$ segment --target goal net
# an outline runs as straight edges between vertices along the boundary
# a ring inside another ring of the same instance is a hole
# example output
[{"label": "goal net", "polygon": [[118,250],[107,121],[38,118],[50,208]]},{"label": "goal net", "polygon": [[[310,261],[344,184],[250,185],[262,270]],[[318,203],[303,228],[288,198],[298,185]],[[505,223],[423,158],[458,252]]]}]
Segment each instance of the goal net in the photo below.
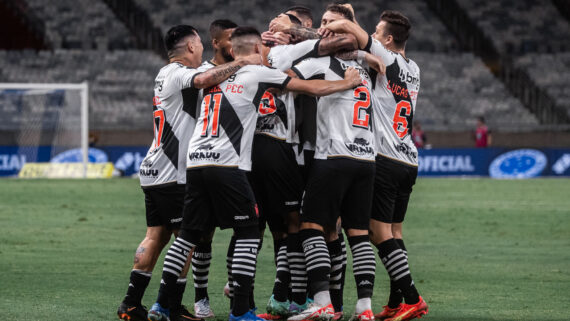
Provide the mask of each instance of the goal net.
[{"label": "goal net", "polygon": [[8,159],[23,168],[23,163],[74,163],[75,174],[63,175],[61,177],[86,177],[87,173],[88,153],[88,84],[85,82],[80,84],[44,84],[22,83],[0,83],[0,110],[3,115],[3,120],[0,124],[0,146],[5,150],[9,150],[11,155],[17,155],[16,160]]}]

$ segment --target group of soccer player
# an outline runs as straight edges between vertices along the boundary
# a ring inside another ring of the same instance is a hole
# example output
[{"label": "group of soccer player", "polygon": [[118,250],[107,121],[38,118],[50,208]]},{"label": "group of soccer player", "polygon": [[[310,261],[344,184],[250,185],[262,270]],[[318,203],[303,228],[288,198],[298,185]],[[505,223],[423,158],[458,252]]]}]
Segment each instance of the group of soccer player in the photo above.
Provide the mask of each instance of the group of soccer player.
[{"label": "group of soccer player", "polygon": [[[215,57],[202,64],[203,47],[197,30],[187,25],[173,26],[164,37],[170,63],[160,70],[155,80],[153,103],[154,140],[140,168],[140,182],[145,195],[147,234],[137,249],[127,293],[117,312],[121,320],[197,320],[214,317],[207,290],[213,235],[216,227],[234,229],[227,253],[228,282],[225,291],[230,300],[230,321],[262,321],[266,319],[311,320],[337,320],[343,317],[343,292],[346,268],[345,232],[353,258],[353,271],[358,298],[352,320],[411,320],[427,313],[428,307],[415,288],[408,265],[407,252],[402,237],[402,224],[417,173],[417,151],[411,139],[412,121],[420,83],[418,66],[404,54],[411,26],[408,19],[397,11],[384,11],[374,33],[370,35],[357,24],[351,5],[332,4],[327,7],[319,29],[312,29],[313,17],[309,8],[294,6],[271,20],[267,31],[260,34],[254,27],[240,26],[229,20],[215,20],[209,28]],[[276,271],[275,283],[265,314],[256,315],[253,288],[257,258],[266,224],[273,236]],[[374,287],[376,262],[371,243],[375,246],[391,280],[389,301],[380,313],[373,315],[371,299]],[[159,292],[155,303],[148,312],[141,302],[157,260],[174,233],[176,238],[166,253]],[[193,273],[195,293],[194,315],[181,304],[190,265]]]}]

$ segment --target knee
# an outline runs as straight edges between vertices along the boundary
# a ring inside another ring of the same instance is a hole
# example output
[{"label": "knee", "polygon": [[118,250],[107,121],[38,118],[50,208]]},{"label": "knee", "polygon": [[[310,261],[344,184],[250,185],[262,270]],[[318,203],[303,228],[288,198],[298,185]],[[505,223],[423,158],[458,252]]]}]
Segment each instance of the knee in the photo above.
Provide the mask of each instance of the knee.
[{"label": "knee", "polygon": [[246,239],[244,238],[258,239],[262,236],[257,225],[253,225],[255,226],[238,227],[234,228],[234,234],[237,240],[238,239]]}]

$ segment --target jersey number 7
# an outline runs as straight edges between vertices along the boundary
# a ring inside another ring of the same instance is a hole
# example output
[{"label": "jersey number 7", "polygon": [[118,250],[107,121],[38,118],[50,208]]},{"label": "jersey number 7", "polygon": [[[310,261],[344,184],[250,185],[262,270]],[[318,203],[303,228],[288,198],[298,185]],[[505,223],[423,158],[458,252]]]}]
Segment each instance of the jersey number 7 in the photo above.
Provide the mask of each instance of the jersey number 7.
[{"label": "jersey number 7", "polygon": [[212,109],[212,116],[211,137],[218,137],[219,119],[219,112],[222,99],[222,95],[220,92],[216,94],[211,94],[204,97],[204,114],[202,131],[201,136],[204,137],[208,136],[208,132],[209,120],[210,109]]},{"label": "jersey number 7", "polygon": [[164,110],[159,108],[153,112],[154,122],[154,132],[155,140],[154,138],[155,143],[154,148],[158,148],[161,144],[161,142],[163,131],[165,119],[165,112]]}]

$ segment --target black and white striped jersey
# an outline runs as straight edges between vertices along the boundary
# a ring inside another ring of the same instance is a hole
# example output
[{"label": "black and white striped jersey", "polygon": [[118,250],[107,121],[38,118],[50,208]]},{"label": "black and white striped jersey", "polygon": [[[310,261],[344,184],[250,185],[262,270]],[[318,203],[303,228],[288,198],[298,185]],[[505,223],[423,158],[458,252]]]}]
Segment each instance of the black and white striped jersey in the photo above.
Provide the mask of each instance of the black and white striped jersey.
[{"label": "black and white striped jersey", "polygon": [[373,102],[371,98],[372,82],[370,76],[362,66],[355,61],[347,61],[332,57],[323,57],[319,58],[310,58],[303,61],[292,68],[301,79],[309,79],[342,80],[347,68],[353,67],[359,71],[363,82],[356,88],[339,92],[319,98],[317,109],[317,134],[315,154],[315,159],[328,159],[338,157],[346,157],[361,160],[374,161],[375,156],[372,111]]},{"label": "black and white striped jersey", "polygon": [[375,80],[373,92],[374,98],[377,102],[374,112],[374,121],[378,130],[375,131],[377,153],[413,166],[418,166],[418,153],[412,139],[412,126],[420,84],[420,70],[415,62],[387,49],[379,41],[370,39],[370,53],[381,58],[386,66],[386,76],[378,75]]},{"label": "black and white striped jersey", "polygon": [[263,99],[267,99],[266,90],[272,88],[280,90],[285,88],[290,79],[287,75],[276,69],[255,65],[249,65],[242,68],[222,83],[204,90],[204,97],[201,104],[199,117],[191,139],[188,151],[187,168],[194,168],[208,166],[239,167],[240,169],[249,171],[251,167],[251,153],[253,137],[259,110]]},{"label": "black and white striped jersey", "polygon": [[[256,129],[255,133],[266,135],[279,140],[284,140],[290,143],[298,143],[299,139],[296,130],[296,116],[294,104],[295,94],[290,92],[286,92],[280,95],[275,95],[268,92],[263,96],[260,106]],[[267,58],[272,67],[284,71],[288,70],[295,64],[309,57],[317,57],[319,40],[308,40],[297,44],[276,46],[271,48]]]},{"label": "black and white striped jersey", "polygon": [[170,63],[161,69],[155,79],[153,106],[154,140],[141,164],[139,173],[141,186],[145,187],[156,186],[170,183],[185,184],[186,180],[185,167],[188,144],[195,125],[200,99],[200,91],[193,86],[194,77],[202,71],[200,68],[196,69],[187,67],[179,63]]}]

